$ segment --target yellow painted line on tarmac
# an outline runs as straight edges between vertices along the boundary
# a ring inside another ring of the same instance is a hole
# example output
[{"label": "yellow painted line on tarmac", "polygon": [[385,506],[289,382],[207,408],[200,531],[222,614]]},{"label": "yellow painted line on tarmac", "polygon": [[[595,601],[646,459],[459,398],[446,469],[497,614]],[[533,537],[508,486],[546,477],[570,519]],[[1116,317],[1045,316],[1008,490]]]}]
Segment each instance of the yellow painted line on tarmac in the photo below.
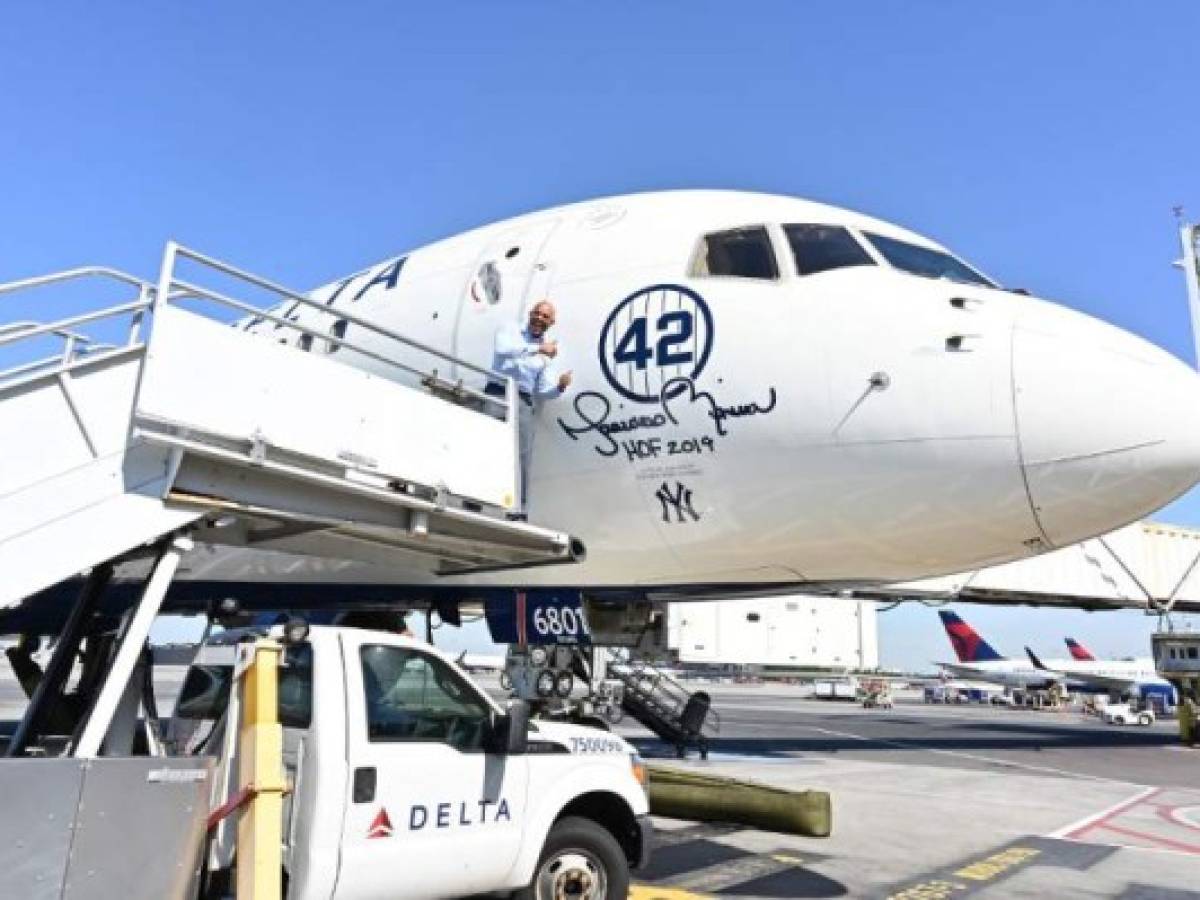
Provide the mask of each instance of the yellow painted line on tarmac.
[{"label": "yellow painted line on tarmac", "polygon": [[798,857],[780,853],[770,854],[770,858],[782,864],[799,867],[804,865],[804,860]]},{"label": "yellow painted line on tarmac", "polygon": [[630,886],[628,900],[710,900],[709,896],[674,888],[652,885],[635,885]]},{"label": "yellow painted line on tarmac", "polygon": [[1024,865],[1042,853],[1038,848],[1012,846],[1002,851],[969,863],[940,877],[913,884],[889,896],[887,900],[943,900],[974,892],[982,887],[983,883],[992,881],[1016,868]]},{"label": "yellow painted line on tarmac", "polygon": [[1039,849],[1016,846],[958,869],[953,873],[956,877],[976,881],[988,881],[1005,872],[1028,861],[1042,853]]}]

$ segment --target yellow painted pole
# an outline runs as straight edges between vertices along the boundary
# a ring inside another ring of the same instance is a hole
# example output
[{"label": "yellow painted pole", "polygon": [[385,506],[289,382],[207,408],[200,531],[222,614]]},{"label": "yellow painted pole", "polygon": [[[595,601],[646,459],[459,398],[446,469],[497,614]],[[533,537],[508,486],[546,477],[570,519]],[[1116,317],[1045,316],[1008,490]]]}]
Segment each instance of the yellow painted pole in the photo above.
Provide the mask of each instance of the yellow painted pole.
[{"label": "yellow painted pole", "polygon": [[280,900],[282,893],[282,802],[286,788],[282,758],[282,728],[278,721],[278,672],[282,651],[281,644],[263,639],[252,647],[253,658],[242,675],[242,718],[240,733],[239,789],[250,792],[251,797],[238,822],[236,899],[241,900]]}]

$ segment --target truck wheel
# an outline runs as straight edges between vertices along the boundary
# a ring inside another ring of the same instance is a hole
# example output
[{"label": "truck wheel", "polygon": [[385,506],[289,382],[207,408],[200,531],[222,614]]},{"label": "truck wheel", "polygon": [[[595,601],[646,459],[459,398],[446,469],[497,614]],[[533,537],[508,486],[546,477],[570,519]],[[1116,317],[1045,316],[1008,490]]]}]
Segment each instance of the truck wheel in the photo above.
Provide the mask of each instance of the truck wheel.
[{"label": "truck wheel", "polygon": [[591,820],[578,817],[564,817],[553,826],[540,856],[532,883],[514,895],[515,900],[626,900],[629,888],[629,868],[623,852],[612,835],[605,829]]}]

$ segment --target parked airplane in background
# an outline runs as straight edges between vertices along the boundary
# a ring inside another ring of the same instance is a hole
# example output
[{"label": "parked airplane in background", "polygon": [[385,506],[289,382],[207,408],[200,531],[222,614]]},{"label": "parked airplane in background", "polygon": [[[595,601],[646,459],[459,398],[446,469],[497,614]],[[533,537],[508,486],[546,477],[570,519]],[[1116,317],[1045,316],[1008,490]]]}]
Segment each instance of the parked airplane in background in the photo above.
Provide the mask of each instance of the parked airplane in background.
[{"label": "parked airplane in background", "polygon": [[971,626],[955,613],[948,610],[939,610],[938,613],[959,663],[937,663],[943,670],[956,677],[988,682],[1006,687],[1027,690],[1044,690],[1064,680],[1054,673],[1041,670],[1024,660],[1005,657],[998,652]]},{"label": "parked airplane in background", "polygon": [[939,610],[939,616],[959,660],[958,664],[939,663],[943,670],[957,677],[970,678],[1019,689],[1047,689],[1056,683],[1071,692],[1104,693],[1122,696],[1133,694],[1142,697],[1159,694],[1169,706],[1175,704],[1175,692],[1170,683],[1158,676],[1151,659],[1111,661],[1051,659],[1043,663],[1028,647],[1024,648],[1029,661],[1002,656],[973,628],[953,611]]},{"label": "parked airplane in background", "polygon": [[1108,693],[1116,696],[1134,695],[1145,697],[1159,694],[1167,705],[1175,705],[1177,701],[1175,689],[1170,682],[1158,675],[1152,657],[1121,660],[1097,660],[1093,659],[1048,660],[1043,663],[1029,647],[1025,647],[1026,654],[1035,668],[1049,675],[1062,677],[1077,690]]},{"label": "parked airplane in background", "polygon": [[1094,661],[1096,658],[1086,647],[1071,637],[1066,637],[1065,642],[1069,650],[1072,659],[1079,661]]},{"label": "parked airplane in background", "polygon": [[[1200,408],[1200,376],[1161,348],[1090,316],[1001,285],[937,243],[896,225],[840,208],[793,198],[741,192],[681,191],[613,197],[534,213],[455,236],[360,271],[312,292],[318,308],[294,302],[239,324],[285,352],[321,354],[393,380],[405,380],[388,359],[483,391],[486,378],[389,339],[389,331],[481,365],[491,364],[494,336],[545,297],[557,303],[558,365],[575,373],[566,395],[538,404],[529,492],[530,520],[582,538],[587,558],[577,565],[448,574],[402,546],[357,538],[344,540],[338,562],[303,555],[329,546],[331,535],[285,526],[256,533],[252,549],[217,549],[223,529],[206,529],[177,579],[167,606],[191,580],[193,600],[229,596],[229,584],[268,586],[262,595],[297,602],[292,585],[345,602],[348,584],[386,585],[389,603],[401,594],[465,600],[484,587],[577,589],[622,600],[710,598],[912,580],[1016,560],[1110,531],[1152,512],[1192,487],[1200,477],[1200,418],[1179,412]],[[336,465],[359,465],[379,479],[348,437]],[[313,397],[314,417],[329,399]]]}]

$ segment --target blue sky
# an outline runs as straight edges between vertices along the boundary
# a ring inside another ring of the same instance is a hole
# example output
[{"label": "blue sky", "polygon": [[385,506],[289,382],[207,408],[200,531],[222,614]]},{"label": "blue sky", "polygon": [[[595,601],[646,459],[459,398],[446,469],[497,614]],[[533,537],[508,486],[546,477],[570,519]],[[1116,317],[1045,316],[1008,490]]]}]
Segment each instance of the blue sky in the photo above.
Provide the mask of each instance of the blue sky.
[{"label": "blue sky", "polygon": [[[673,187],[745,188],[804,196],[864,210],[935,236],[994,276],[1115,322],[1191,361],[1191,343],[1172,207],[1181,205],[1200,219],[1199,122],[1191,106],[1200,6],[1166,1],[1152,7],[1054,2],[996,4],[894,3],[312,3],[282,3],[9,4],[0,37],[0,280],[93,261],[151,274],[164,241],[171,237],[299,286],[315,285],[416,244],[511,214],[597,195]],[[967,609],[999,644],[1015,650],[1030,640],[1054,650],[1064,629],[1110,653],[1142,652],[1150,625],[1137,616]],[[905,607],[881,619],[885,661],[913,666],[946,654],[934,613]],[[1200,498],[1188,497],[1162,516],[1172,521],[1200,525]],[[48,317],[64,309],[9,303],[0,321]]]}]

